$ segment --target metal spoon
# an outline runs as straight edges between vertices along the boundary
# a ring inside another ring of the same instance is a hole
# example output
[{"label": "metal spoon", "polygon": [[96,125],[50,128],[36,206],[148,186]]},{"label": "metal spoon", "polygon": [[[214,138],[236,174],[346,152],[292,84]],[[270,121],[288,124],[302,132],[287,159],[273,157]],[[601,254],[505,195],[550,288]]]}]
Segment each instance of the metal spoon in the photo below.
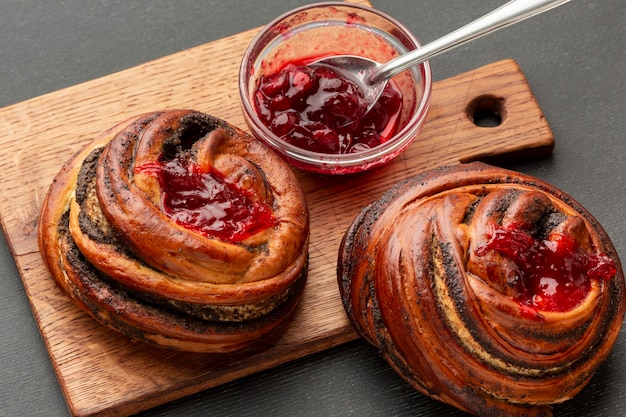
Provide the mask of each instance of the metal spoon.
[{"label": "metal spoon", "polygon": [[484,16],[420,48],[400,56],[382,64],[366,58],[352,55],[341,55],[322,58],[310,64],[312,66],[325,66],[334,68],[362,87],[365,100],[369,103],[368,110],[378,99],[390,78],[400,72],[425,61],[432,57],[462,44],[499,29],[513,24],[551,9],[569,1],[570,0],[512,0]]}]

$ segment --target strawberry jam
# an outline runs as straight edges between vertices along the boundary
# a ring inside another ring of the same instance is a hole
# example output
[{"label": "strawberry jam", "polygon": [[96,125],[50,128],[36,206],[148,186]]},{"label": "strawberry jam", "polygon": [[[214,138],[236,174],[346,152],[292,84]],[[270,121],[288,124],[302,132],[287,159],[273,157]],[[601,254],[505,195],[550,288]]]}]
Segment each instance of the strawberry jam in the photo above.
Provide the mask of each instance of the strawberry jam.
[{"label": "strawberry jam", "polygon": [[583,251],[571,236],[559,234],[554,236],[549,240],[537,239],[533,237],[528,229],[520,225],[497,226],[486,243],[476,248],[476,255],[481,256],[492,250],[498,251],[517,264],[524,287],[521,295],[516,299],[526,316],[532,316],[531,312],[539,310],[558,312],[568,311],[580,304],[590,291],[592,280],[610,280],[616,273],[615,263],[605,253],[590,253]]},{"label": "strawberry jam", "polygon": [[296,63],[290,63],[273,75],[261,77],[254,95],[254,103],[257,113],[263,122],[272,132],[285,141],[299,148],[325,154],[344,154],[362,152],[380,145],[392,137],[396,131],[402,106],[402,94],[393,82],[389,82],[381,97],[367,113],[368,102],[364,99],[360,87],[337,71],[326,67],[310,67]]},{"label": "strawberry jam", "polygon": [[274,225],[275,220],[269,207],[261,202],[254,202],[250,195],[215,170],[203,172],[198,165],[178,158],[163,162],[150,162],[135,168],[135,172],[142,172],[157,178],[162,192],[162,210],[172,220],[183,227],[209,237],[215,237],[228,242],[239,242]]}]

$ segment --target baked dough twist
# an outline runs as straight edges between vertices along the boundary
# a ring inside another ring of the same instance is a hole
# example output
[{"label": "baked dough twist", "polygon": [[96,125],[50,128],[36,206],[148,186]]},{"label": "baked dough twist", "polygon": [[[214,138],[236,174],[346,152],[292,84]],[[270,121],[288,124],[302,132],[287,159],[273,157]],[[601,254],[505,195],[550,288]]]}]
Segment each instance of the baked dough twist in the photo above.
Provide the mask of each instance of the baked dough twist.
[{"label": "baked dough twist", "polygon": [[193,110],[172,110],[141,115],[115,126],[91,142],[69,160],[56,177],[43,204],[39,228],[40,251],[56,282],[75,302],[100,322],[133,338],[162,347],[199,352],[226,352],[246,348],[286,320],[300,299],[307,275],[309,220],[305,198],[296,178],[283,161],[265,146],[244,132],[217,118]]},{"label": "baked dough twist", "polygon": [[551,415],[551,405],[569,399],[582,389],[612,348],[622,325],[625,304],[624,277],[617,254],[606,233],[589,212],[565,193],[536,178],[479,163],[435,169],[402,182],[364,209],[347,231],[340,249],[338,263],[338,280],[344,307],[359,334],[377,347],[395,370],[415,388],[425,394],[471,413],[482,416]]}]

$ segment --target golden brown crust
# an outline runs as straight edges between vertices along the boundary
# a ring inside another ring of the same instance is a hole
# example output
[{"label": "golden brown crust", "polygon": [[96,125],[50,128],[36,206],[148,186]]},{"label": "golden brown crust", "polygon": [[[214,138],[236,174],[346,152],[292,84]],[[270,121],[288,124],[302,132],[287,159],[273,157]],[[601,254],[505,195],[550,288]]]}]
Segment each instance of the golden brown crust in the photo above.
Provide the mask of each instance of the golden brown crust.
[{"label": "golden brown crust", "polygon": [[[624,277],[616,252],[606,233],[588,211],[564,193],[536,178],[479,163],[440,168],[415,177],[398,185],[362,211],[346,233],[339,252],[338,277],[344,307],[358,332],[380,350],[396,371],[421,392],[476,415],[551,415],[550,405],[570,399],[584,386],[600,363],[606,358],[618,335],[623,319],[625,302]],[[587,296],[576,306],[564,312],[527,309],[517,301],[524,289],[518,281],[517,264],[496,251],[476,256],[476,250],[487,241],[495,225],[505,226],[510,224],[523,225],[547,241],[567,233],[587,253],[605,253],[615,264],[617,271],[611,280],[595,279]]]},{"label": "golden brown crust", "polygon": [[[117,125],[94,140],[70,159],[55,178],[42,207],[39,229],[40,251],[53,276],[61,288],[100,322],[129,336],[160,346],[192,351],[215,352],[238,350],[274,329],[290,315],[300,298],[306,277],[308,256],[308,212],[305,199],[295,176],[274,153],[248,135],[223,121],[195,111],[177,110],[145,114]],[[192,231],[175,223],[160,210],[161,190],[158,181],[134,167],[161,159],[178,157],[181,152],[204,169],[215,169],[257,201],[270,207],[274,224],[240,241],[226,241]]]}]

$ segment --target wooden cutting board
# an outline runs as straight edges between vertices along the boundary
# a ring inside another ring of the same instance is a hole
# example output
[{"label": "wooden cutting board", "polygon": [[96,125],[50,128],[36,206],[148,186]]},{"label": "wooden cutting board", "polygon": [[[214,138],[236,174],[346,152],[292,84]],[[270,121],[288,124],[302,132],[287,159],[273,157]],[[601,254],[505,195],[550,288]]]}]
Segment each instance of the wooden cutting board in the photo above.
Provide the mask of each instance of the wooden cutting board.
[{"label": "wooden cutting board", "polygon": [[[66,160],[84,144],[107,128],[131,116],[149,111],[176,108],[191,108],[206,112],[245,128],[237,90],[238,67],[244,50],[259,29],[254,29],[98,79],[0,109],[0,142],[2,146],[0,161],[0,214],[3,227],[19,270],[36,319],[71,412],[77,416],[127,415],[332,347],[356,338],[342,308],[336,283],[336,253],[344,231],[360,209],[399,180],[436,166],[480,159],[533,157],[551,152],[555,141],[519,67],[511,60],[497,62],[434,84],[429,116],[419,137],[400,157],[385,167],[360,175],[344,177],[329,177],[297,172],[308,199],[311,215],[310,273],[303,301],[282,337],[271,346],[263,346],[253,355],[225,357],[165,351],[132,341],[101,326],[72,304],[55,285],[45,268],[38,252],[36,235],[40,204],[54,176]],[[472,114],[484,112],[501,114],[502,122],[498,127],[479,127],[472,120]]]}]

